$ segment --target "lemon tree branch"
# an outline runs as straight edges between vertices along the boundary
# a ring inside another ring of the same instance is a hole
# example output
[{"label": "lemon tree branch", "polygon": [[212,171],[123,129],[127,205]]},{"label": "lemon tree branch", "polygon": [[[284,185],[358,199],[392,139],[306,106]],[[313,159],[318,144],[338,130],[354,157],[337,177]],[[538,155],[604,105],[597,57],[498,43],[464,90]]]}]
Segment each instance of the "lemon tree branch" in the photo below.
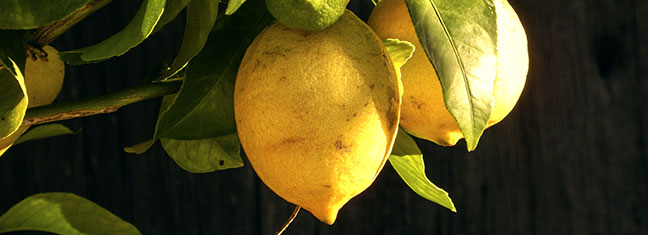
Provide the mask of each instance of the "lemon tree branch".
[{"label": "lemon tree branch", "polygon": [[63,18],[62,19],[40,28],[33,33],[31,42],[35,45],[42,46],[46,45],[53,41],[80,21],[112,1],[113,0],[93,0],[88,2],[75,12]]},{"label": "lemon tree branch", "polygon": [[26,126],[64,120],[87,116],[114,112],[126,105],[169,94],[177,93],[180,88],[182,83],[181,79],[173,81],[147,84],[126,89],[110,94],[91,98],[83,100],[57,103],[50,105],[33,108],[28,109],[21,125]]}]

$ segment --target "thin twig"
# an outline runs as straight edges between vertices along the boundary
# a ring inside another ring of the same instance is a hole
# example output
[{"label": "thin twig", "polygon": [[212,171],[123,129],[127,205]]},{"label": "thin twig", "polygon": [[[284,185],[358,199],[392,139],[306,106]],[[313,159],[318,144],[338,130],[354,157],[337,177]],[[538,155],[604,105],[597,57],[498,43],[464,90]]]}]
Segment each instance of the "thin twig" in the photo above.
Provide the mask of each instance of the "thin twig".
[{"label": "thin twig", "polygon": [[277,235],[281,235],[287,228],[292,222],[296,217],[301,208],[301,206],[297,205],[288,219],[280,229],[274,234]]},{"label": "thin twig", "polygon": [[81,117],[114,112],[126,105],[157,97],[168,94],[176,93],[180,89],[182,82],[181,80],[174,81],[146,84],[123,90],[110,94],[91,98],[84,100],[57,103],[50,105],[28,109],[21,126],[26,126],[64,120]]}]

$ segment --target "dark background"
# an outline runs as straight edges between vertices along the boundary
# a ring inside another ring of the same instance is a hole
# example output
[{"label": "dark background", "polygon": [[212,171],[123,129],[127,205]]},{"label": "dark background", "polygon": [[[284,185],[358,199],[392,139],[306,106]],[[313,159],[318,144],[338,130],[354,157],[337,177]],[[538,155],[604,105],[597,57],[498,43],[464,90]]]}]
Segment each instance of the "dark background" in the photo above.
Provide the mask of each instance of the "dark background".
[{"label": "dark background", "polygon": [[[526,29],[529,43],[530,69],[524,91],[514,111],[502,122],[486,131],[476,151],[467,154],[464,141],[452,148],[445,148],[423,141],[417,141],[424,152],[428,177],[449,192],[459,212],[454,213],[418,196],[407,187],[388,164],[371,187],[344,206],[333,227],[321,223],[303,210],[285,233],[290,234],[648,234],[648,94],[648,0],[510,0]],[[115,113],[62,122],[75,129],[82,128],[81,134],[30,142],[16,146],[0,158],[0,214],[25,197],[38,193],[59,191],[76,193],[93,201],[134,225],[145,234],[272,234],[284,221],[294,207],[270,191],[257,177],[248,164],[242,168],[205,174],[191,174],[176,166],[158,144],[141,156],[124,153],[121,148],[151,138],[160,101],[156,99],[125,107]],[[58,101],[74,100],[105,94],[139,84],[146,73],[159,60],[171,61],[178,49],[182,36],[184,14],[179,19],[124,56],[98,64],[67,68],[66,81]],[[114,1],[53,43],[60,50],[69,50],[96,43],[118,31],[130,20],[139,6],[139,1]],[[366,20],[372,8],[369,0],[353,0],[349,7]]]}]

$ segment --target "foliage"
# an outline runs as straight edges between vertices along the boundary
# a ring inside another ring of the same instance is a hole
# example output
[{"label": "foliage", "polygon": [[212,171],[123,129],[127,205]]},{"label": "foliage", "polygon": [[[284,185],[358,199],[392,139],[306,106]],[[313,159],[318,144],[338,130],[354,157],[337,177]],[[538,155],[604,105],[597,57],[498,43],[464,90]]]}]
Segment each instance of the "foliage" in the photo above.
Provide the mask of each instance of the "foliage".
[{"label": "foliage", "polygon": [[[170,92],[155,95],[166,95],[151,139],[124,149],[131,153],[142,153],[159,139],[166,152],[182,168],[191,173],[200,173],[242,167],[241,148],[234,118],[233,97],[234,85],[239,65],[249,44],[273,19],[262,0],[231,0],[226,3],[213,0],[144,0],[132,19],[122,30],[102,41],[90,46],[60,53],[60,57],[70,65],[97,63],[125,54],[177,17],[186,8],[185,30],[182,45],[173,63],[155,74],[150,80],[149,86],[172,86],[173,82],[182,81],[182,86]],[[423,48],[416,48],[409,42],[392,39],[384,41],[397,69],[412,56],[412,50],[424,50],[437,71],[443,88],[446,105],[459,124],[468,144],[468,149],[473,150],[486,126],[492,107],[493,86],[496,70],[486,68],[496,68],[497,26],[491,0],[405,0]],[[72,16],[86,16],[104,5],[95,0],[20,1],[0,0],[0,73],[0,140],[14,133],[20,126],[27,114],[37,112],[27,108],[27,99],[23,75],[28,45],[38,46],[32,36],[43,29],[65,23]],[[21,230],[38,230],[64,234],[92,234],[113,232],[122,234],[140,234],[135,227],[88,200],[69,193],[45,193],[29,197],[15,205],[0,218],[0,233]],[[418,194],[451,210],[456,210],[448,194],[427,179],[422,154],[411,137],[400,131],[389,160],[405,183]],[[36,126],[17,140],[16,144],[29,140],[75,133],[60,124]],[[96,97],[86,103],[101,104],[108,110],[114,111],[125,104],[112,106],[110,102],[119,103],[116,96]],[[56,104],[39,110],[53,114],[65,114],[66,104]],[[50,42],[56,38],[39,38],[39,42]]]}]

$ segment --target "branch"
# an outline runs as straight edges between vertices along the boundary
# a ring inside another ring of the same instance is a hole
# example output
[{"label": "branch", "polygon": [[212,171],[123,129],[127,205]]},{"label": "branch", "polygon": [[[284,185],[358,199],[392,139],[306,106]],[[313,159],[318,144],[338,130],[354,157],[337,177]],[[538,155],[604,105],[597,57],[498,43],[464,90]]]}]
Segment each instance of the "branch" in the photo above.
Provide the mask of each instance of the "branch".
[{"label": "branch", "polygon": [[33,108],[28,109],[21,126],[27,126],[64,120],[87,116],[114,112],[126,105],[165,95],[178,92],[182,83],[181,79],[173,81],[147,84],[115,92],[115,93],[83,100],[57,103],[51,105]]},{"label": "branch", "polygon": [[80,21],[112,1],[113,0],[91,0],[85,4],[78,10],[60,20],[47,25],[40,28],[32,34],[32,38],[31,41],[33,44],[41,47],[48,44],[57,38],[65,32],[71,28]]}]

